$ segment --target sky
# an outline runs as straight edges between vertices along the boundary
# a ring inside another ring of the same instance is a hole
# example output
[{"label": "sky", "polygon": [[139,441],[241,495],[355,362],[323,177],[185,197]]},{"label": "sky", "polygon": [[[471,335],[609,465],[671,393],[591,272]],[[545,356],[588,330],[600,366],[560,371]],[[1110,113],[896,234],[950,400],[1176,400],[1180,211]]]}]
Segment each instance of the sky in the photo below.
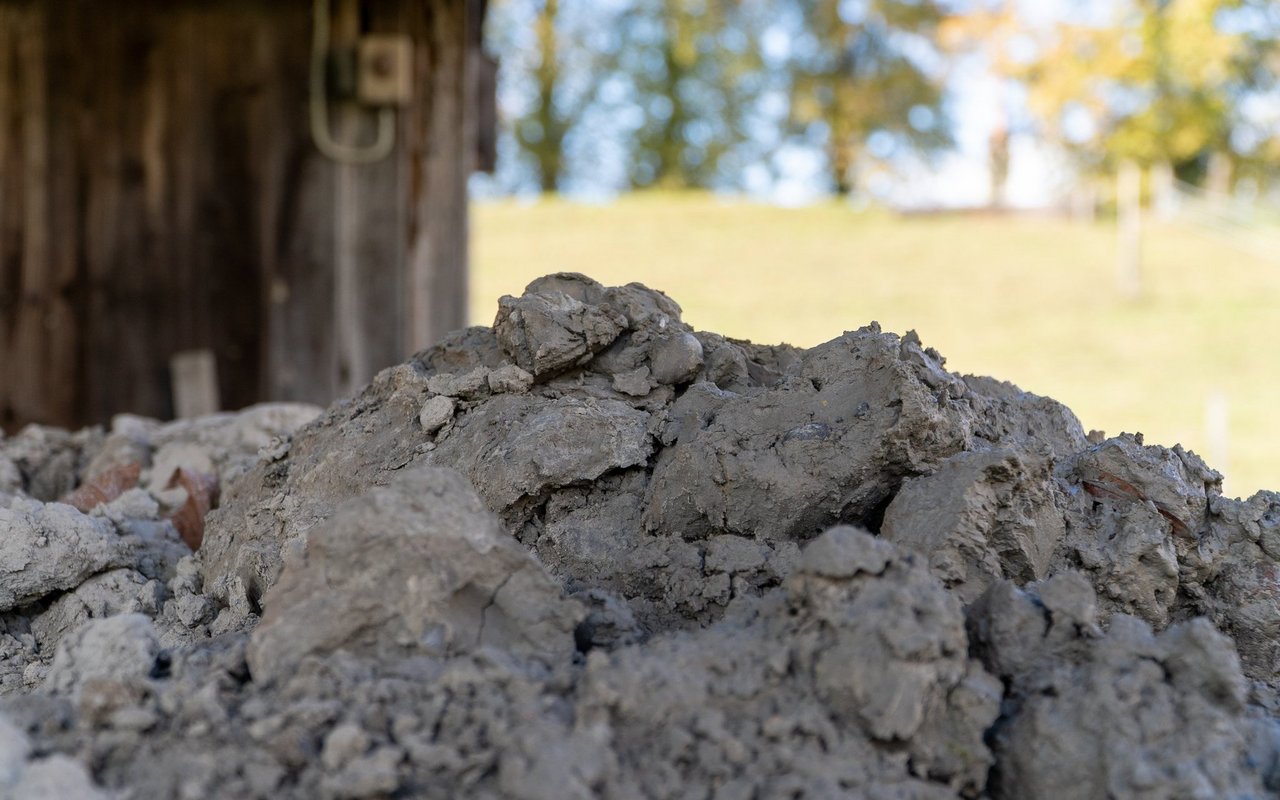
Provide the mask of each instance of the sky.
[{"label": "sky", "polygon": [[[949,78],[949,99],[956,147],[929,165],[916,160],[901,166],[896,176],[887,177],[872,189],[897,207],[974,207],[991,203],[987,144],[993,131],[1008,117],[1015,120],[1010,138],[1010,160],[1006,188],[1006,204],[1018,208],[1039,208],[1058,202],[1072,188],[1073,174],[1062,154],[1024,131],[1019,133],[1017,120],[1021,99],[990,71],[980,57],[970,56],[957,61]],[[1019,12],[1027,26],[1048,26],[1065,18],[1104,20],[1115,4],[1101,0],[1020,0]],[[785,203],[793,198],[784,195],[773,200]],[[798,186],[787,190],[799,196]]]},{"label": "sky", "polygon": [[[955,149],[926,164],[917,158],[899,159],[895,175],[883,174],[869,180],[871,193],[880,200],[907,207],[983,205],[990,200],[986,142],[1001,118],[1001,105],[1010,99],[1001,95],[1006,90],[977,57],[968,57],[952,67],[949,111],[954,122]],[[801,145],[781,143],[772,154],[773,172],[763,164],[744,165],[741,178],[749,195],[784,205],[800,205],[828,198],[822,155]],[[1056,199],[1071,180],[1060,158],[1030,137],[1015,133],[1011,138],[1007,202],[1018,207],[1044,206]],[[592,152],[574,156],[597,162],[582,172],[589,176],[565,187],[566,194],[584,201],[607,201],[626,177],[618,171],[625,155],[620,147],[611,149],[606,136],[596,136],[591,145]],[[472,187],[477,198],[503,194],[515,187],[518,194],[535,189],[516,163],[517,148],[509,135],[500,144],[499,177],[477,176]],[[522,57],[521,51],[534,46],[528,20],[496,26],[506,38],[491,45],[507,59]],[[1094,3],[1090,0],[1024,0],[1030,21],[1053,22],[1070,8],[1073,14]],[[508,77],[500,83],[499,106],[505,117],[517,116],[528,101],[527,89]],[[789,44],[781,29],[774,29],[772,41],[766,33],[765,49],[778,51],[774,56],[783,57]],[[569,35],[593,35],[590,31],[576,31],[570,19]]]},{"label": "sky", "polygon": [[[871,179],[871,192],[899,207],[973,207],[990,203],[990,185],[987,149],[990,135],[1003,118],[1000,106],[1010,100],[1003,95],[1007,88],[974,57],[960,62],[951,79],[951,111],[954,122],[955,148],[929,164],[915,158],[900,164],[896,175]],[[1010,139],[1010,165],[1006,188],[1008,204],[1018,208],[1041,208],[1058,200],[1071,186],[1072,174],[1062,156],[1030,135],[1015,132]],[[823,187],[824,167],[820,155],[798,147],[778,154],[785,177],[771,186],[763,173],[753,182],[750,172],[746,178],[749,191],[783,205],[798,205],[818,201],[827,196]]]},{"label": "sky", "polygon": [[[1038,208],[1061,202],[1072,186],[1074,176],[1065,156],[1029,133],[1018,89],[994,75],[978,55],[970,55],[949,66],[948,113],[953,123],[954,148],[926,162],[920,155],[894,158],[894,171],[870,176],[867,187],[873,198],[900,207],[973,207],[990,203],[988,144],[992,131],[1005,120],[1011,120],[1010,159],[1005,200],[1017,208]],[[830,197],[822,154],[801,143],[778,142],[769,156],[773,169],[757,162],[739,165],[741,182],[749,195],[784,205],[801,205]],[[564,189],[564,193],[584,201],[607,201],[625,182],[626,149],[609,141],[608,127],[620,125],[626,110],[625,103],[611,112],[616,119],[591,119],[593,134],[583,149],[573,151],[572,158],[585,165]],[[1063,19],[1104,22],[1117,9],[1117,0],[1019,0],[1022,19],[1031,26],[1050,25]],[[500,146],[500,172],[497,179],[478,177],[473,185],[476,197],[535,191],[531,175],[521,175],[515,142],[507,135]],[[493,45],[508,59],[526,57],[534,44],[527,20],[501,26],[508,38]],[[500,84],[499,105],[505,116],[517,116],[528,101],[528,88],[508,79]],[[784,28],[778,26],[765,33],[764,50],[780,60],[789,46]],[[579,31],[570,20],[569,35],[609,35],[579,24]],[[591,11],[617,5],[624,0],[600,0]],[[956,0],[957,6],[984,0]],[[570,136],[569,147],[579,147]]]},{"label": "sky", "polygon": [[[975,58],[960,63],[951,80],[951,93],[956,147],[941,158],[935,168],[923,164],[905,165],[897,180],[884,189],[896,206],[978,206],[991,202],[987,148],[990,136],[1003,119],[1001,106],[1015,101],[1007,97],[1007,88]],[[1010,163],[1006,188],[1008,205],[1021,208],[1042,207],[1055,201],[1071,187],[1072,174],[1065,161],[1055,150],[1027,134],[1015,132],[1010,136]]]}]

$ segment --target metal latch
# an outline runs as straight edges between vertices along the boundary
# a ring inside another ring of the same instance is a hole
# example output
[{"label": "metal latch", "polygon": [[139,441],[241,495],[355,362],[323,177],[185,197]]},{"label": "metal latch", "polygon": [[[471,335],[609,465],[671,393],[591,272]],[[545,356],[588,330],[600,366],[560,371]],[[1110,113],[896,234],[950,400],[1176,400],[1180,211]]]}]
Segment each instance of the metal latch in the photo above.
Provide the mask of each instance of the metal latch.
[{"label": "metal latch", "polygon": [[360,38],[357,47],[357,76],[356,95],[359,103],[372,106],[406,106],[412,101],[412,84],[413,44],[409,36],[392,34],[368,34]]},{"label": "metal latch", "polygon": [[[330,40],[331,20],[330,0],[314,0],[309,107],[310,126],[313,140],[322,153],[335,161],[348,164],[367,164],[382,160],[394,150],[396,135],[396,108],[412,103],[413,46],[409,36],[389,34],[367,34],[354,39],[355,48],[333,48]],[[377,127],[373,141],[358,144],[338,141],[330,127],[329,101],[353,99],[359,106],[376,111]]]}]

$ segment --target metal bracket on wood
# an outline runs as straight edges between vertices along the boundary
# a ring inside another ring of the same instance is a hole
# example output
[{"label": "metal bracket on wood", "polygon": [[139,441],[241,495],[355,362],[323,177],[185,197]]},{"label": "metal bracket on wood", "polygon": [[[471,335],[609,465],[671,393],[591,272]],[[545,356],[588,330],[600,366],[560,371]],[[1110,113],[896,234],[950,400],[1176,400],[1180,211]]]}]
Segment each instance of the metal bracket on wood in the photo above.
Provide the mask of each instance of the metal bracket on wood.
[{"label": "metal bracket on wood", "polygon": [[386,158],[395,147],[395,108],[388,104],[378,109],[376,138],[372,143],[365,145],[352,145],[339,142],[332,134],[329,117],[328,63],[330,47],[330,0],[315,0],[313,8],[313,32],[310,71],[310,124],[312,137],[318,149],[327,157],[337,162],[349,164],[370,164]]}]

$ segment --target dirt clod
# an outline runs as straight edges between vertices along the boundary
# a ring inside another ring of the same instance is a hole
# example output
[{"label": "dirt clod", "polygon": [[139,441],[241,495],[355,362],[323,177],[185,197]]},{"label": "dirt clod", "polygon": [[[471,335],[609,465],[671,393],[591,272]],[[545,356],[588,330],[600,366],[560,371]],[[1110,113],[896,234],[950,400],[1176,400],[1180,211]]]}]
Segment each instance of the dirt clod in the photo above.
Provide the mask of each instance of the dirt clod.
[{"label": "dirt clod", "polygon": [[[325,411],[281,404],[174,424],[120,416],[109,431],[30,429],[0,442],[0,796],[271,798],[646,798],[687,797],[1105,798],[1280,797],[1280,494],[1225,499],[1219,476],[1190,451],[1148,444],[1138,435],[1088,436],[1065,406],[993,379],[950,374],[937,351],[871,324],[810,349],[750,344],[688,327],[672,299],[638,284],[607,288],[582,275],[554,274],[501,301],[494,325],[458,331]],[[222,501],[187,511],[199,487],[170,483],[173,475],[215,475]],[[79,490],[80,508],[54,502]],[[180,535],[199,522],[203,541]]]}]

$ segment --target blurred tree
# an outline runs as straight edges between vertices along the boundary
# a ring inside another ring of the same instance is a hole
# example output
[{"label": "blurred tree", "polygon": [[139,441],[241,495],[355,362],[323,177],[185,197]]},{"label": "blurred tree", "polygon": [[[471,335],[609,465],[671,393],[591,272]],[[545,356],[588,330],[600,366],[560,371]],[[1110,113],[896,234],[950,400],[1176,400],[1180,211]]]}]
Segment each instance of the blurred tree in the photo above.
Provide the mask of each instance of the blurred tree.
[{"label": "blurred tree", "polygon": [[542,192],[554,192],[561,188],[569,168],[568,144],[590,108],[597,103],[616,41],[609,29],[611,10],[586,0],[498,0],[490,16],[489,35],[497,52],[502,53],[503,85],[515,88],[521,102],[507,125],[518,149],[529,161]]},{"label": "blurred tree", "polygon": [[1025,65],[1018,55],[1019,48],[1030,43],[1026,28],[1017,13],[1017,4],[1011,0],[996,0],[977,4],[946,17],[939,25],[938,40],[944,52],[951,57],[974,55],[982,60],[984,68],[1001,81],[1003,93],[997,109],[998,119],[988,138],[988,158],[991,204],[996,207],[1004,206],[1010,156],[1010,136],[1014,127],[1010,106]]},{"label": "blurred tree", "polygon": [[615,66],[627,79],[632,100],[640,110],[638,124],[632,129],[630,181],[633,187],[706,188],[723,178],[720,164],[727,154],[751,140],[751,116],[766,84],[759,44],[761,27],[767,21],[766,3],[737,0],[634,0],[626,19],[627,46],[621,50]]},{"label": "blurred tree", "polygon": [[867,157],[886,158],[900,148],[929,152],[950,144],[950,130],[944,115],[941,58],[937,43],[938,28],[945,16],[940,3],[933,0],[795,0],[803,10],[804,28],[791,48],[791,126],[825,141],[831,182],[839,196],[847,195],[856,187],[857,171]]},{"label": "blurred tree", "polygon": [[[533,29],[536,41],[536,64],[532,71],[535,88],[531,110],[514,124],[514,132],[521,147],[532,156],[537,165],[540,189],[547,193],[556,191],[560,183],[564,160],[564,140],[576,115],[557,108],[556,102],[560,87],[561,64],[559,56],[560,36],[556,26],[560,15],[560,0],[543,0],[534,20]],[[578,98],[579,104],[584,101],[585,96]]]},{"label": "blurred tree", "polygon": [[490,21],[490,36],[496,51],[504,54],[502,84],[506,88],[510,138],[526,172],[517,181],[525,184],[530,171],[543,192],[553,192],[577,181],[590,185],[602,173],[621,169],[623,182],[633,187],[707,187],[728,182],[722,160],[737,149],[756,146],[755,108],[767,79],[760,55],[760,32],[767,24],[772,0],[499,0]]},{"label": "blurred tree", "polygon": [[1202,179],[1212,155],[1230,153],[1232,132],[1240,121],[1241,100],[1254,82],[1256,52],[1247,33],[1224,24],[1231,13],[1247,4],[1241,0],[1131,0],[1118,6],[1116,16],[1107,24],[1065,21],[1054,26],[1041,43],[1038,56],[1024,71],[1031,110],[1042,122],[1046,135],[1064,144],[1088,169],[1103,170],[1128,159],[1143,165],[1170,163],[1180,177]]},{"label": "blurred tree", "polygon": [[1280,181],[1280,4],[1272,0],[1242,0],[1226,14],[1225,24],[1243,34],[1246,42],[1239,67],[1245,79],[1245,89],[1237,101],[1237,117],[1232,127],[1230,142],[1234,176],[1253,183],[1255,188],[1275,187]]}]

